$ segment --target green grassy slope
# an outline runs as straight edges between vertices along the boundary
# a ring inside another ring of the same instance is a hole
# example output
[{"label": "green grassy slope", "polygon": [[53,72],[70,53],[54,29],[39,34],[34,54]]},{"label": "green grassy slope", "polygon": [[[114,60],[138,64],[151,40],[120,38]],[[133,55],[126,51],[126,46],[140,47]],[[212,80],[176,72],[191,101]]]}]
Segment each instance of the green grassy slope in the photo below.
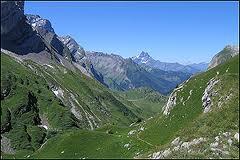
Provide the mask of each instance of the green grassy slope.
[{"label": "green grassy slope", "polygon": [[[157,114],[156,116],[130,126],[125,125],[111,124],[106,124],[99,128],[93,131],[83,130],[66,130],[50,139],[47,142],[43,147],[33,152],[20,151],[15,155],[16,157],[41,158],[117,158],[150,157],[152,153],[171,148],[171,141],[178,137],[183,141],[190,141],[202,137],[206,138],[206,142],[190,147],[195,152],[189,152],[186,150],[172,151],[166,158],[239,158],[239,143],[232,137],[239,129],[239,58],[238,56],[231,59],[227,62],[212,69],[204,73],[199,74],[193,77],[187,82],[183,86],[181,90],[177,92],[176,106],[171,110],[169,115],[163,115],[162,112]],[[139,89],[134,90],[113,95],[120,104],[128,106],[134,115],[141,115],[141,110],[145,102],[156,102],[154,97],[161,97],[160,95],[147,89]],[[209,113],[203,113],[202,100],[203,93],[209,81],[213,77],[219,81],[213,88],[216,93],[211,99],[213,104]],[[212,151],[210,145],[219,134],[220,140],[219,145],[224,152],[216,153],[216,151]],[[221,138],[227,132],[231,133],[231,137]],[[150,107],[146,112],[153,114],[154,110]],[[138,104],[135,102],[139,102],[139,114],[137,109],[132,108]],[[77,85],[68,84],[72,91]],[[71,78],[67,78],[67,81],[61,83],[72,82]],[[5,155],[4,158],[12,158],[12,155]],[[228,145],[229,138],[233,141],[231,145]],[[92,88],[89,89],[87,93],[91,93]],[[145,95],[151,95],[148,99]],[[145,101],[139,101],[142,97]],[[222,103],[220,108],[219,100]],[[88,105],[88,100],[84,102]],[[95,96],[95,90],[92,94]],[[137,101],[130,101],[128,100],[139,100]],[[81,98],[77,98],[81,102]],[[229,152],[225,154],[225,150]]]},{"label": "green grassy slope", "polygon": [[[140,137],[148,142],[158,146],[158,150],[165,148],[173,139],[179,136],[186,140],[193,139],[199,137],[208,137],[210,141],[220,133],[226,132],[237,133],[239,129],[239,56],[236,56],[227,62],[208,71],[191,78],[183,87],[181,91],[177,91],[177,97],[176,104],[168,116],[160,115],[148,121],[145,125],[145,130],[140,135]],[[214,77],[220,81],[214,88],[217,94],[213,98],[213,102],[212,111],[207,113],[203,113],[202,101],[201,98],[209,80]],[[239,157],[238,145],[231,147],[229,150],[234,153],[226,156],[227,157]],[[197,155],[177,152],[172,158],[176,157],[180,158],[193,157]],[[212,157],[213,152],[211,152],[200,155],[206,158]],[[186,100],[191,89],[192,90],[192,94],[188,100]],[[181,103],[181,97],[183,97],[183,101]],[[219,103],[222,103],[221,107],[219,107]],[[185,105],[182,105],[185,99]],[[230,99],[226,97],[230,95]]]},{"label": "green grassy slope", "polygon": [[[35,138],[30,134],[39,134],[42,138],[46,134],[46,130],[42,129],[36,132],[32,133],[33,127],[39,125],[41,121],[39,115],[47,115],[49,122],[53,128],[60,129],[65,129],[77,127],[76,123],[76,119],[70,115],[69,110],[60,105],[59,101],[52,93],[48,88],[46,83],[42,77],[32,74],[31,70],[24,66],[16,62],[9,57],[1,53],[1,123],[1,133],[6,136],[12,139],[12,145],[17,149],[24,149],[33,150],[40,144],[43,139],[37,142],[32,141],[31,138]],[[55,115],[50,115],[51,111]],[[62,119],[61,123],[58,119]],[[56,109],[58,112],[55,113]]]},{"label": "green grassy slope", "polygon": [[158,92],[146,87],[141,87],[139,88],[133,89],[128,91],[120,92],[118,92],[122,97],[132,103],[137,107],[134,108],[141,108],[144,112],[143,116],[145,116],[145,118],[149,117],[154,116],[158,113],[161,112],[162,108],[166,102],[167,101],[167,97],[163,95]]},{"label": "green grassy slope", "polygon": [[[141,108],[135,109],[133,104],[123,99],[118,99],[116,94],[114,94],[104,86],[98,82],[86,76],[79,72],[73,72],[53,62],[50,67],[48,66],[41,66],[31,61],[17,62],[12,58],[2,53],[1,57],[1,131],[2,135],[10,139],[12,147],[18,151],[22,150],[35,151],[47,140],[51,137],[62,133],[63,131],[77,129],[87,129],[96,128],[105,124],[117,124],[120,126],[127,126],[143,117],[144,113]],[[74,105],[81,118],[79,119],[70,112]],[[44,123],[42,121],[48,125],[48,129],[38,126]],[[58,99],[52,91],[58,89]],[[61,89],[63,95],[59,94],[59,89]]]},{"label": "green grassy slope", "polygon": [[116,125],[105,125],[93,131],[83,130],[67,131],[52,138],[48,140],[46,144],[43,145],[43,147],[34,152],[21,151],[14,155],[4,154],[3,158],[48,158],[108,158],[128,158],[136,156],[150,150],[148,149],[153,147],[135,137],[129,136],[128,134],[131,129],[136,128],[136,126],[130,127],[120,127]]}]

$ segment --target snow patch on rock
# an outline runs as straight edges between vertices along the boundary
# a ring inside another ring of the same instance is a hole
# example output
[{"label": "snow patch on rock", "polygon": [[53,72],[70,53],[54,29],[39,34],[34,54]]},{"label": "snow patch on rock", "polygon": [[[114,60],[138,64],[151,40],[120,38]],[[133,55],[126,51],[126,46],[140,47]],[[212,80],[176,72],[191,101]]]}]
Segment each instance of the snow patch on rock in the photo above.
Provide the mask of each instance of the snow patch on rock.
[{"label": "snow patch on rock", "polygon": [[130,135],[137,133],[136,132],[136,130],[132,130],[127,134]]},{"label": "snow patch on rock", "polygon": [[44,66],[46,66],[53,69],[55,68],[53,66],[48,64],[44,64]]},{"label": "snow patch on rock", "polygon": [[145,128],[144,127],[140,127],[139,130],[140,131],[144,131]]},{"label": "snow patch on rock", "polygon": [[150,158],[155,159],[160,159],[165,158],[170,155],[172,151],[171,150],[169,147],[167,150],[162,151],[154,153],[153,152],[153,156]]},{"label": "snow patch on rock", "polygon": [[127,148],[131,145],[128,143],[123,145],[125,146],[123,147]]},{"label": "snow patch on rock", "polygon": [[54,93],[56,97],[63,101],[64,97],[64,90],[59,87],[57,88],[53,87],[52,90],[53,94]]},{"label": "snow patch on rock", "polygon": [[47,131],[50,127],[50,125],[49,125],[47,117],[44,115],[40,115],[41,123],[42,124],[37,126],[42,127],[46,129]]},{"label": "snow patch on rock", "polygon": [[229,69],[228,67],[226,70],[226,74],[229,70]]},{"label": "snow patch on rock", "polygon": [[46,129],[47,130],[48,130],[48,126],[46,125],[39,125],[37,126],[42,127]]}]

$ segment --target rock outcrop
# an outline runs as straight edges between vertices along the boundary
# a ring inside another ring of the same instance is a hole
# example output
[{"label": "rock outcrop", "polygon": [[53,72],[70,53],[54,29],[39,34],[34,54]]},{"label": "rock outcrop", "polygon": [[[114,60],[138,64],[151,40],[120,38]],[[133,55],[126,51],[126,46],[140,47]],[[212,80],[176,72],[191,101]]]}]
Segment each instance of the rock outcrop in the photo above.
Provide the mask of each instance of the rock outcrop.
[{"label": "rock outcrop", "polygon": [[29,25],[30,23],[32,27],[36,30],[38,29],[47,30],[48,32],[55,33],[53,28],[52,27],[51,22],[49,20],[41,18],[39,15],[36,15],[26,14],[26,18],[27,18]]},{"label": "rock outcrop", "polygon": [[220,81],[218,80],[217,80],[214,78],[212,78],[207,84],[207,86],[203,94],[202,100],[203,104],[202,104],[204,111],[204,113],[206,113],[210,111],[211,110],[212,102],[211,100],[213,87]]},{"label": "rock outcrop", "polygon": [[1,1],[1,34],[6,34],[10,32],[18,23],[20,21],[23,19],[24,19],[24,2],[22,1],[16,1],[18,2],[13,1],[7,2],[9,1]]},{"label": "rock outcrop", "polygon": [[68,35],[69,36],[62,37],[58,37],[61,42],[65,45],[67,46],[71,53],[72,59],[75,62],[80,62],[81,60],[85,55],[85,51],[73,38]]},{"label": "rock outcrop", "polygon": [[235,46],[227,45],[224,49],[214,56],[209,64],[208,69],[210,69],[216,67],[216,66],[225,62],[229,59],[239,54],[239,46]]},{"label": "rock outcrop", "polygon": [[171,110],[175,107],[177,98],[177,92],[182,90],[184,85],[185,84],[189,81],[187,80],[178,87],[174,89],[172,93],[170,95],[166,104],[162,109],[164,115],[169,115]]},{"label": "rock outcrop", "polygon": [[27,21],[32,27],[42,38],[45,42],[46,45],[50,50],[51,53],[53,51],[69,60],[72,59],[69,57],[71,57],[69,49],[59,40],[57,35],[51,25],[50,21],[44,19],[37,15],[32,15],[28,14],[26,15]]},{"label": "rock outcrop", "polygon": [[25,15],[24,14],[24,2],[22,1],[2,1],[1,4],[1,48],[6,49],[21,55],[26,54],[32,52],[37,53],[45,49],[45,46],[40,37],[33,30],[29,24],[27,24]]}]

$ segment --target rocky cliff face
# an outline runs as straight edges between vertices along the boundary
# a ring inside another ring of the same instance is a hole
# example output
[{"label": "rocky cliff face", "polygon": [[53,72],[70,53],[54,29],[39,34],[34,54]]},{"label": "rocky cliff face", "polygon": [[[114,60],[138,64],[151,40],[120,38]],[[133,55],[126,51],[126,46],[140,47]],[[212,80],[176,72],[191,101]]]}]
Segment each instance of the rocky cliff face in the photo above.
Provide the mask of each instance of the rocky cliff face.
[{"label": "rocky cliff face", "polygon": [[225,48],[214,56],[209,64],[208,69],[210,69],[216,67],[216,66],[225,62],[229,59],[239,54],[239,46],[235,46],[227,45]]},{"label": "rocky cliff face", "polygon": [[68,35],[69,36],[62,37],[58,37],[61,42],[68,47],[71,53],[73,61],[76,62],[80,62],[81,60],[85,55],[85,51],[73,38]]},{"label": "rocky cliff face", "polygon": [[27,14],[26,17],[27,17],[27,21],[32,27],[46,42],[49,47],[47,47],[53,49],[56,53],[62,55],[60,56],[68,57],[70,60],[70,52],[68,48],[59,40],[57,35],[54,31],[54,30],[51,25],[50,21],[44,19],[37,15],[33,15]]},{"label": "rocky cliff face", "polygon": [[14,52],[18,54],[26,54],[32,52],[33,52],[37,53],[41,51],[45,48],[44,44],[41,39],[26,22],[26,18],[24,14],[24,2],[22,1],[2,1],[1,4],[1,37],[2,41],[1,42],[1,46],[2,48],[7,49]]},{"label": "rocky cliff face", "polygon": [[94,69],[93,65],[91,63],[87,57],[85,57],[85,52],[83,48],[71,37],[69,36],[61,37],[56,34],[58,33],[55,33],[50,21],[46,19],[44,19],[38,15],[34,15],[28,14],[25,16],[27,17],[27,21],[32,27],[42,38],[50,50],[50,52],[53,52],[62,56],[66,59],[73,62],[71,63],[82,72],[90,77],[94,77],[96,79],[100,82],[104,84],[102,75]]},{"label": "rocky cliff face", "polygon": [[44,30],[42,29],[49,31],[47,32],[55,33],[49,20],[41,18],[39,15],[35,15],[27,14],[26,15],[28,21],[35,30],[40,29],[41,29]]},{"label": "rocky cliff face", "polygon": [[94,66],[91,62],[89,58],[88,56],[87,58],[84,48],[77,43],[71,36],[67,35],[68,36],[58,37],[58,38],[70,51],[72,60],[74,65],[76,66],[80,66],[84,68],[89,74],[101,83],[107,86],[104,81],[103,76],[101,73],[96,70]]},{"label": "rocky cliff face", "polygon": [[1,4],[1,34],[6,34],[10,32],[17,24],[17,23],[23,19],[24,19],[24,2],[22,1],[15,2],[13,1],[9,2],[5,1],[2,1]]}]

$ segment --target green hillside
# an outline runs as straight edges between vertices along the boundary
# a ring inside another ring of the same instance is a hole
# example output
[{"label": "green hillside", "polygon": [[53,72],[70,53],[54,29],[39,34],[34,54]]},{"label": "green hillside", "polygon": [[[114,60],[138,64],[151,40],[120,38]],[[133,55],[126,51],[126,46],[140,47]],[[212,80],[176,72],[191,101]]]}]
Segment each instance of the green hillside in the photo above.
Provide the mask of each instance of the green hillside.
[{"label": "green hillside", "polygon": [[[167,115],[162,114],[166,107],[162,108],[164,102],[167,98],[156,92],[147,88],[140,88],[125,92],[119,92],[113,94],[97,82],[79,73],[75,73],[53,65],[59,72],[52,71],[48,78],[46,73],[45,79],[40,76],[33,74],[29,76],[32,71],[25,65],[30,64],[37,68],[39,73],[45,73],[42,67],[29,61],[23,65],[16,62],[6,55],[1,54],[2,73],[1,80],[1,114],[1,127],[2,135],[12,139],[11,144],[19,150],[14,154],[3,154],[4,158],[110,158],[148,158],[239,158],[239,143],[236,138],[239,127],[239,56],[234,57],[227,62],[216,67],[204,73],[199,74],[193,77],[182,85],[175,89],[171,96],[176,92],[176,105],[169,109]],[[56,98],[49,87],[49,81],[53,81],[62,87],[67,88],[64,92],[71,92],[78,93],[77,100],[84,106],[93,101],[93,98],[100,97],[100,104],[106,103],[111,110],[111,116],[105,116],[94,110],[97,105],[90,106],[88,111],[92,110],[103,122],[99,123],[100,127],[94,130],[79,130],[79,128],[91,129],[86,119],[84,124],[72,114],[65,105],[69,103],[66,98],[62,101]],[[211,109],[205,114],[202,99],[204,91],[211,80],[219,81],[212,88],[211,93]],[[41,127],[37,127],[44,114],[47,118],[49,125],[48,131]],[[45,67],[46,71],[50,71],[51,67]],[[126,108],[119,112],[118,107]]]},{"label": "green hillside", "polygon": [[[2,53],[1,58],[1,135],[11,140],[11,147],[22,154],[21,150],[36,151],[41,145],[52,137],[61,134],[66,131],[81,129],[85,129],[92,130],[106,124],[116,124],[119,126],[128,126],[132,123],[148,117],[144,111],[144,107],[138,107],[133,103],[123,98],[116,93],[113,93],[100,83],[91,78],[86,76],[78,71],[71,71],[59,65],[54,62],[50,65],[41,66],[31,61],[20,61],[10,57]],[[158,107],[162,107],[163,103],[158,103]]]},{"label": "green hillside", "polygon": [[[239,56],[236,56],[227,62],[212,69],[204,73],[192,77],[188,82],[184,84],[182,88],[180,86],[175,92],[177,93],[176,104],[170,112],[169,115],[160,115],[151,120],[146,123],[144,132],[140,133],[140,137],[152,144],[160,147],[154,150],[156,156],[158,150],[169,154],[160,158],[218,158],[222,157],[227,158],[239,158],[239,144],[234,136],[239,132]],[[168,143],[172,141],[179,136],[182,141],[188,142],[201,137],[206,138],[206,142],[197,145],[193,147],[189,153],[189,149],[179,149],[174,152]],[[212,94],[212,104],[211,109],[208,113],[203,113],[202,98],[205,89],[208,83],[213,78],[218,81],[210,94]],[[225,135],[227,133],[228,136],[223,137],[218,144],[216,149],[210,146],[214,144],[214,139],[218,139],[217,136]],[[148,156],[153,152],[143,155]],[[231,145],[227,144],[230,140]]]},{"label": "green hillside", "polygon": [[158,92],[146,87],[142,87],[134,89],[128,91],[120,92],[118,92],[122,97],[130,102],[132,102],[135,106],[141,108],[144,112],[144,116],[147,117],[145,118],[154,116],[158,113],[161,112],[162,108],[166,102],[167,101],[167,97],[163,95]]}]

